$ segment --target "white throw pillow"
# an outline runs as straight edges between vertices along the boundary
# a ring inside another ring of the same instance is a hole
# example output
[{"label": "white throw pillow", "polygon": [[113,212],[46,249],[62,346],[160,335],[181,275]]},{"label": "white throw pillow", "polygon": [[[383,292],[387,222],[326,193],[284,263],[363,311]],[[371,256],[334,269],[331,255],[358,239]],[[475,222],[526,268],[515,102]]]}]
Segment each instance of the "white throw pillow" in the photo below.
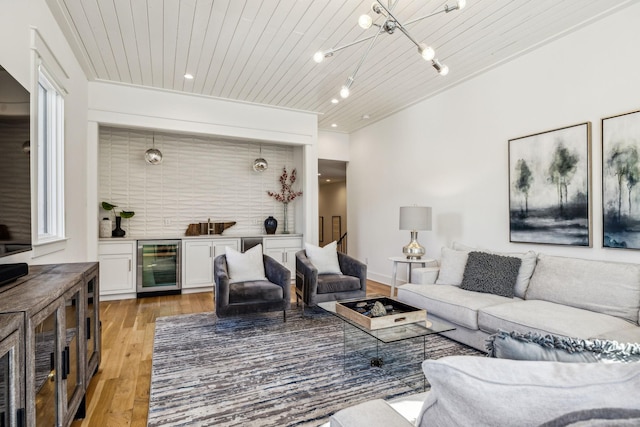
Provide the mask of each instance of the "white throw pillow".
[{"label": "white throw pillow", "polygon": [[[417,426],[467,426],[479,424],[498,427],[525,426],[539,425],[571,412],[600,408],[638,408],[638,390],[640,386],[640,374],[636,363],[568,363],[564,362],[511,360],[472,356],[450,356],[435,360],[426,360],[422,365],[424,373],[431,385],[431,389],[424,402]],[[598,425],[618,425],[614,423],[610,424],[603,423]]]},{"label": "white throw pillow", "polygon": [[436,284],[460,286],[462,281],[468,257],[468,252],[455,250],[443,246],[441,254],[440,269]]},{"label": "white throw pillow", "polygon": [[305,242],[305,248],[306,256],[318,271],[318,274],[342,274],[338,261],[337,250],[337,242],[333,240],[333,242],[323,247],[319,247]]},{"label": "white throw pillow", "polygon": [[230,283],[250,281],[266,280],[264,266],[262,245],[259,244],[242,253],[230,247],[226,246],[226,258]]}]

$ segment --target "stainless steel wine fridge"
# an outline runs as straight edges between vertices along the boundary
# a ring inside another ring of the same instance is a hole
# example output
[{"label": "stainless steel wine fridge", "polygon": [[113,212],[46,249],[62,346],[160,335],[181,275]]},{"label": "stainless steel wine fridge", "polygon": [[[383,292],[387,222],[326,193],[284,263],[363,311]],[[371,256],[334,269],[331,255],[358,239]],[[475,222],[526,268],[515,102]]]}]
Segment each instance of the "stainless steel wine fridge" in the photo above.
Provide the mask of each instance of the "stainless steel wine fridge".
[{"label": "stainless steel wine fridge", "polygon": [[137,293],[138,297],[142,297],[163,294],[180,294],[181,290],[181,269],[180,262],[181,258],[180,254],[181,240],[139,240],[137,254]]}]

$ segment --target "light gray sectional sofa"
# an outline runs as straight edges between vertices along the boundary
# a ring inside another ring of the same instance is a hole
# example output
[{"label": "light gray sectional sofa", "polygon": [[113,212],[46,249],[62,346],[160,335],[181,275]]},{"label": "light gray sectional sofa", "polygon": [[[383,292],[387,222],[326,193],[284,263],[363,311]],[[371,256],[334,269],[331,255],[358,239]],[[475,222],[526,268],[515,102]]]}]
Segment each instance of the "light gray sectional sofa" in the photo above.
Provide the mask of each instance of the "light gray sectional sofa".
[{"label": "light gray sectional sofa", "polygon": [[[435,318],[452,324],[456,330],[442,334],[480,350],[485,350],[485,342],[488,336],[500,330],[552,334],[585,339],[593,338],[606,339],[627,343],[640,343],[640,265],[553,256],[531,252],[520,254],[498,254],[505,256],[515,256],[521,260],[513,290],[513,298],[489,293],[465,290],[461,288],[469,253],[479,251],[456,243],[452,248],[443,248],[439,267],[434,267],[414,270],[413,282],[398,287],[398,299],[411,305],[426,309],[429,318]],[[488,270],[486,280],[490,280],[496,272]]]}]

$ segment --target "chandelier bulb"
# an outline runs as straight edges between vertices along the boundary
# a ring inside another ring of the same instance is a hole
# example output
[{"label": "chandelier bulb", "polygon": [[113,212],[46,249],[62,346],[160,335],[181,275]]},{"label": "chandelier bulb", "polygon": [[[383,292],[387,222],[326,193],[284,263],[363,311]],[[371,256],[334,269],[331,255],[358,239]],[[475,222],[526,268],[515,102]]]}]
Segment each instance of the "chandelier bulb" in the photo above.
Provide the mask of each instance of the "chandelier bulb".
[{"label": "chandelier bulb", "polygon": [[449,73],[449,69],[448,66],[441,64],[438,59],[433,59],[432,61],[432,65],[440,75],[445,76]]},{"label": "chandelier bulb", "polygon": [[324,53],[321,51],[319,51],[314,54],[313,58],[316,63],[322,63],[325,57]]},{"label": "chandelier bulb", "polygon": [[358,21],[358,25],[363,29],[369,29],[371,26],[373,21],[371,17],[367,14],[364,14],[359,17]]},{"label": "chandelier bulb", "polygon": [[418,49],[418,51],[423,58],[427,61],[431,60],[435,57],[435,53],[434,49],[427,45],[423,43],[421,43]]}]

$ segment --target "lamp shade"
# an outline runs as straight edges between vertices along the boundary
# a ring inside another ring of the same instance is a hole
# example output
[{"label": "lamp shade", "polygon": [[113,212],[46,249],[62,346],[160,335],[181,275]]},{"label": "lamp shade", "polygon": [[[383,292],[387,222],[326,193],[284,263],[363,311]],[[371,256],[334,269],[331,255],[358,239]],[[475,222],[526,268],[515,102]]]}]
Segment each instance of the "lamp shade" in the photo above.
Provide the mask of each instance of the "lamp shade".
[{"label": "lamp shade", "polygon": [[410,206],[408,207],[400,207],[400,213],[399,226],[400,230],[411,230],[409,231],[427,230],[427,231],[432,229],[432,207]]}]

